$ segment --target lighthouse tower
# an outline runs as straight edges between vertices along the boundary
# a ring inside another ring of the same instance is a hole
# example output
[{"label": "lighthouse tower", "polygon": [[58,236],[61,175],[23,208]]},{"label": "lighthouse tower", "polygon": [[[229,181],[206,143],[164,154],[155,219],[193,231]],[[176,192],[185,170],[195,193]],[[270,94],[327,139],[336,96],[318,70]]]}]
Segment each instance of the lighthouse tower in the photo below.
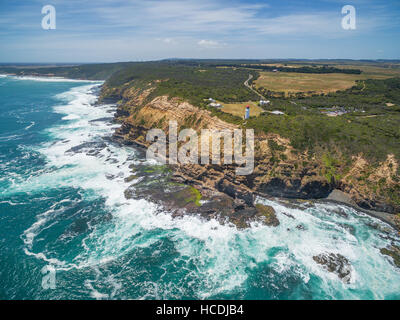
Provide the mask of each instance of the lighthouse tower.
[{"label": "lighthouse tower", "polygon": [[248,119],[249,119],[250,115],[250,106],[248,105],[246,106],[245,115],[245,120]]}]

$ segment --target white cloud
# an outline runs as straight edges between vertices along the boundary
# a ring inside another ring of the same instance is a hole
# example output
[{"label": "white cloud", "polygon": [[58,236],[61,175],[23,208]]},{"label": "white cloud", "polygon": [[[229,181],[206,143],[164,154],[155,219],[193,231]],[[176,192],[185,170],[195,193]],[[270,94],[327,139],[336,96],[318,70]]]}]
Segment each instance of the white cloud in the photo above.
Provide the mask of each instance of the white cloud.
[{"label": "white cloud", "polygon": [[176,39],[167,37],[168,38],[157,38],[156,40],[160,41],[166,44],[176,44],[179,42]]},{"label": "white cloud", "polygon": [[[336,11],[314,11],[300,10],[295,13],[284,11],[278,11],[274,8],[266,10],[267,4],[248,4],[205,0],[201,1],[195,0],[178,1],[174,0],[162,0],[144,1],[132,0],[117,7],[111,2],[103,1],[100,7],[94,9],[102,23],[110,24],[111,29],[116,28],[125,28],[143,34],[152,34],[157,33],[160,37],[169,38],[171,34],[173,37],[188,36],[199,38],[206,34],[214,37],[252,37],[270,35],[307,35],[325,37],[342,36],[340,5]],[[357,29],[362,33],[381,26],[386,26],[388,20],[385,14],[380,13],[378,18],[370,14],[357,16],[358,25]]]},{"label": "white cloud", "polygon": [[211,40],[206,40],[205,39],[198,41],[197,44],[202,47],[207,48],[220,48],[226,45],[225,43],[221,43],[217,41]]},{"label": "white cloud", "polygon": [[[385,7],[357,9],[357,30],[350,32],[341,29],[341,5],[337,10],[322,6],[318,9],[291,6],[291,11],[281,9],[289,6],[277,4],[266,9],[265,0],[259,0],[262,4],[249,4],[239,0],[232,1],[224,0],[215,1],[211,0],[117,0],[82,0],[56,1],[57,17],[57,29],[53,32],[44,32],[40,26],[41,18],[39,0],[31,0],[36,2],[28,8],[15,6],[11,12],[0,12],[0,59],[12,59],[27,60],[26,55],[29,51],[29,59],[39,60],[68,61],[74,56],[76,61],[105,61],[166,58],[167,57],[237,58],[246,57],[256,58],[269,57],[344,57],[368,57],[368,53],[377,51],[372,42],[387,31],[398,34],[399,21],[396,17],[396,12]],[[378,44],[385,50],[385,57],[397,57],[399,45],[395,42],[383,43]],[[342,49],[347,42],[346,51]]]},{"label": "white cloud", "polygon": [[117,7],[111,3],[107,5],[103,2],[101,7],[95,9],[100,21],[107,22],[114,27],[136,28],[142,32],[154,33],[155,32],[182,35],[205,33],[229,34],[233,30],[246,30],[245,25],[251,25],[254,18],[261,9],[266,7],[266,5],[247,5],[235,3],[235,5],[225,2],[219,2],[208,0],[199,1],[195,0],[177,1],[166,0],[142,1],[133,0],[129,2]]}]

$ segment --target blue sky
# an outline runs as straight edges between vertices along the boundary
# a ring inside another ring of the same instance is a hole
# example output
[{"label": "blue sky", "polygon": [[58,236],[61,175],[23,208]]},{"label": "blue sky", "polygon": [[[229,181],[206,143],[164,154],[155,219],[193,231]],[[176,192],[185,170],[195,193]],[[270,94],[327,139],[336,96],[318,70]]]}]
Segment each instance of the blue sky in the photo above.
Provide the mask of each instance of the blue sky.
[{"label": "blue sky", "polygon": [[[355,59],[400,59],[400,0],[362,0],[354,1],[322,0],[318,1],[286,0],[259,1],[253,0],[184,0],[71,0],[19,1],[0,0],[0,62],[105,62],[150,60],[176,57],[183,58],[346,58]],[[341,26],[342,15],[341,10],[344,5],[353,5],[356,10],[356,30],[344,30]],[[44,5],[53,5],[56,10],[56,30],[43,30],[41,26],[43,15],[41,11]]]}]

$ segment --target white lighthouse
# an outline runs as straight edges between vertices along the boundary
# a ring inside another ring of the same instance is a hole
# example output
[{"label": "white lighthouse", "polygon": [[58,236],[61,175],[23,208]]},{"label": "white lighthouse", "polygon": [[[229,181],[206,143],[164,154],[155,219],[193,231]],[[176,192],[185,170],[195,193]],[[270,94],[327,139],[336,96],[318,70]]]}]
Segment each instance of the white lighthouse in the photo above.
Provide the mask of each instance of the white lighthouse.
[{"label": "white lighthouse", "polygon": [[249,119],[250,115],[250,106],[248,105],[246,106],[245,115],[245,120],[248,119]]}]

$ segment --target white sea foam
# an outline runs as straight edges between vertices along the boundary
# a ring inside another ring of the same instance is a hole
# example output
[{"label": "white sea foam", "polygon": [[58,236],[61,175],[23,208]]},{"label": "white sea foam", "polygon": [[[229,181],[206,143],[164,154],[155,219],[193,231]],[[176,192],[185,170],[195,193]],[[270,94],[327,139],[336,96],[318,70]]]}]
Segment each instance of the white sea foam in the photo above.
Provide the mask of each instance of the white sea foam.
[{"label": "white sea foam", "polygon": [[11,206],[15,206],[25,204],[27,203],[19,202],[15,202],[8,200],[4,201],[0,201],[0,204],[7,204]]},{"label": "white sea foam", "polygon": [[35,125],[35,123],[33,120],[29,125],[24,128],[24,130],[28,130]]},{"label": "white sea foam", "polygon": [[74,114],[70,114],[70,115],[65,116],[61,119],[64,120],[73,120],[80,119],[80,116]]},{"label": "white sea foam", "polygon": [[[140,246],[149,247],[157,241],[157,237],[136,238],[143,231],[151,232],[155,229],[178,230],[173,232],[178,251],[185,257],[196,255],[196,250],[201,250],[199,277],[207,280],[202,296],[228,291],[240,285],[246,280],[245,265],[241,264],[236,273],[232,272],[232,267],[240,257],[240,252],[229,248],[238,232],[233,226],[222,226],[214,220],[205,222],[195,217],[185,217],[181,219],[172,219],[169,213],[154,214],[157,206],[144,200],[126,200],[123,194],[128,185],[123,178],[130,175],[129,165],[133,161],[127,161],[134,153],[133,149],[108,144],[97,156],[90,156],[84,153],[66,154],[68,150],[85,142],[94,141],[100,137],[110,135],[116,126],[105,122],[89,122],[92,120],[109,116],[113,106],[94,106],[95,97],[89,93],[94,85],[90,85],[72,89],[67,93],[57,96],[68,104],[56,106],[53,110],[65,115],[63,124],[47,131],[58,142],[45,144],[39,151],[45,156],[49,163],[48,167],[59,168],[58,170],[48,170],[44,174],[30,178],[14,186],[13,191],[22,192],[68,186],[85,190],[85,197],[104,197],[106,204],[115,217],[107,228],[94,226],[92,231],[84,240],[82,244],[84,249],[72,262],[58,261],[58,268],[65,270],[72,268],[85,268],[110,262]],[[36,222],[24,232],[24,240],[27,246],[27,252],[47,261],[50,259],[44,252],[34,253],[31,249],[36,238],[54,215],[58,214],[54,208],[38,216]],[[110,180],[106,177],[111,175],[116,178]],[[107,162],[107,159],[115,159],[115,162]],[[191,247],[193,240],[196,245]],[[66,209],[62,207],[56,210]]]},{"label": "white sea foam", "polygon": [[[257,201],[274,207],[281,224],[275,228],[254,223],[252,228],[240,231],[231,225],[220,225],[216,220],[204,221],[197,217],[189,216],[173,219],[168,212],[156,214],[157,206],[145,200],[126,199],[123,194],[128,185],[124,180],[130,173],[129,164],[135,163],[135,150],[107,143],[95,156],[80,152],[67,152],[72,148],[88,142],[102,142],[101,137],[109,137],[117,126],[103,121],[90,122],[108,116],[116,108],[112,105],[100,106],[93,105],[96,97],[90,93],[95,84],[77,87],[57,97],[66,103],[53,107],[55,111],[64,115],[62,124],[51,128],[47,132],[55,142],[46,144],[37,150],[46,157],[48,164],[42,174],[33,176],[25,181],[12,186],[13,191],[28,192],[45,188],[72,187],[83,191],[82,196],[88,199],[102,197],[113,219],[107,223],[90,226],[90,231],[81,243],[82,251],[70,261],[61,261],[47,252],[34,252],[35,240],[56,214],[68,207],[68,202],[55,204],[51,209],[37,216],[37,221],[24,232],[25,249],[26,253],[57,265],[62,270],[94,268],[99,272],[98,266],[110,263],[138,248],[150,248],[164,235],[153,231],[162,229],[173,241],[179,256],[174,261],[189,269],[195,267],[190,273],[195,273],[199,283],[198,298],[207,298],[241,288],[248,279],[249,270],[256,270],[263,263],[267,263],[279,277],[292,272],[306,284],[314,275],[321,279],[322,289],[328,297],[358,298],[356,289],[373,292],[376,299],[399,290],[400,277],[388,260],[379,253],[379,249],[387,245],[387,241],[378,237],[376,232],[365,228],[365,221],[380,222],[344,206],[318,204],[310,208],[289,209],[278,202],[261,199]],[[351,284],[345,284],[335,275],[326,271],[312,259],[320,253],[341,253],[352,263]],[[162,284],[165,272],[158,281],[143,284],[147,289],[140,298],[170,298],[169,294],[183,291],[181,283]],[[85,285],[93,298],[113,298],[122,287],[118,284],[113,285],[113,293],[105,293],[96,288],[96,281],[102,281],[98,274],[95,281],[86,281]],[[340,208],[347,214],[347,218],[334,213]],[[343,223],[355,228],[356,234],[344,228]],[[365,229],[370,234],[364,238],[358,233]],[[303,225],[305,230],[298,230],[298,225]]]},{"label": "white sea foam", "polygon": [[17,138],[22,137],[22,135],[11,135],[7,136],[0,136],[0,141],[8,141],[13,140]]},{"label": "white sea foam", "polygon": [[11,79],[22,80],[38,81],[43,82],[67,82],[86,83],[84,82],[93,83],[101,83],[104,81],[92,80],[86,80],[70,79],[59,77],[49,77],[41,76],[43,77],[37,76],[23,76],[7,75],[3,75],[3,77],[7,77]]}]

